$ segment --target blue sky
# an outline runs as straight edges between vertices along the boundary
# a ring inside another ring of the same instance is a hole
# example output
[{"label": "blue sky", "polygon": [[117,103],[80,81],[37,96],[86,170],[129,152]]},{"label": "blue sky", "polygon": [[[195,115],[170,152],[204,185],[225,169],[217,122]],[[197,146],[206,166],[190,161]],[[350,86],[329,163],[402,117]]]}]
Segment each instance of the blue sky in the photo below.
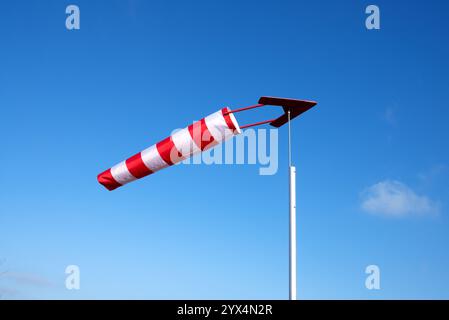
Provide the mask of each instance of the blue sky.
[{"label": "blue sky", "polygon": [[[448,91],[449,53],[447,15],[448,1],[341,1],[15,1],[2,4],[0,10],[0,106],[1,110],[0,223],[0,294],[2,298],[27,298],[92,299],[109,298],[166,299],[286,299],[288,295],[288,206],[285,127],[279,130],[279,172],[273,176],[260,176],[257,165],[202,165],[173,167],[109,193],[95,181],[98,173],[169,135],[173,129],[182,127],[227,105],[233,108],[254,104],[262,94],[317,100],[318,106],[293,122],[293,158],[298,170],[298,299],[352,299],[449,298],[449,211]],[[81,30],[65,29],[65,6],[74,3],[81,9]],[[365,29],[365,7],[371,3],[380,6],[381,30]],[[381,290],[365,289],[365,267],[374,264],[381,269]],[[81,272],[81,290],[65,289],[66,265],[79,265]],[[242,122],[263,119],[264,112],[242,118]]]}]

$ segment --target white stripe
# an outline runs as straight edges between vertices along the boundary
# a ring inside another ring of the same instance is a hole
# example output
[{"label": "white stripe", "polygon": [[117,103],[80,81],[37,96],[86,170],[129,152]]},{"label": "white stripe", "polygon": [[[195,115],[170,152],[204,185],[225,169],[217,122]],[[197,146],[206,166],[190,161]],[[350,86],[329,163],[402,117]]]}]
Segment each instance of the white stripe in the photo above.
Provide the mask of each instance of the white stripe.
[{"label": "white stripe", "polygon": [[[229,115],[232,122],[233,122],[235,129],[236,127],[235,131],[237,131],[233,134],[236,134],[234,135],[241,134],[241,132],[242,132],[236,119],[233,113],[231,113]],[[229,108],[228,109],[230,112]]]},{"label": "white stripe", "polygon": [[143,162],[151,171],[155,172],[159,170],[168,166],[169,166],[162,158],[159,153],[157,149],[156,145],[154,145],[150,147],[141,152],[141,157]]},{"label": "white stripe", "polygon": [[122,162],[118,164],[111,168],[111,173],[113,177],[116,181],[122,185],[123,185],[137,179],[133,176],[132,176],[127,167],[125,161],[122,161]]},{"label": "white stripe", "polygon": [[181,154],[183,158],[186,158],[201,151],[198,147],[194,142],[192,138],[188,129],[189,128],[185,128],[183,129],[178,131],[174,133],[171,137],[174,144],[176,148]]},{"label": "white stripe", "polygon": [[209,131],[214,138],[217,142],[222,142],[233,136],[233,134],[232,130],[228,127],[224,118],[221,110],[210,115],[205,118],[205,122],[207,126]]}]

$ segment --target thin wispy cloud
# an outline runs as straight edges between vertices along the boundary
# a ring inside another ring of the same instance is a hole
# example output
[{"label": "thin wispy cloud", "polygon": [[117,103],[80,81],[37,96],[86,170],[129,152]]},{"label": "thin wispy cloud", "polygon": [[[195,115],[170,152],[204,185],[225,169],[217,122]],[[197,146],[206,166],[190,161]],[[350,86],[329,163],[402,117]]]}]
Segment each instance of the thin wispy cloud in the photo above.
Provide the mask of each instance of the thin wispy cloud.
[{"label": "thin wispy cloud", "polygon": [[36,274],[26,273],[21,273],[8,271],[4,271],[0,276],[0,299],[23,298],[29,297],[29,293],[32,292],[36,293],[36,290],[40,291],[45,290],[54,289],[57,285],[44,277]]},{"label": "thin wispy cloud", "polygon": [[392,125],[396,125],[397,123],[397,121],[395,111],[392,107],[387,107],[385,111],[383,116],[385,121],[389,124]]},{"label": "thin wispy cloud", "polygon": [[375,184],[366,189],[362,194],[362,199],[361,208],[368,213],[394,217],[402,217],[414,215],[435,215],[439,213],[439,204],[425,195],[419,195],[413,190],[402,182],[391,180],[386,180]]},{"label": "thin wispy cloud", "polygon": [[53,283],[44,277],[43,277],[39,275],[28,273],[24,273],[12,272],[8,271],[3,273],[3,278],[12,280],[19,284],[37,287],[53,287],[54,285]]},{"label": "thin wispy cloud", "polygon": [[21,294],[20,293],[17,289],[6,287],[4,287],[0,286],[0,300],[5,299],[9,299],[17,296]]},{"label": "thin wispy cloud", "polygon": [[448,171],[448,167],[446,165],[442,164],[437,164],[435,165],[434,165],[428,170],[419,174],[418,177],[421,181],[423,184],[428,185],[434,184],[439,179],[444,179]]}]

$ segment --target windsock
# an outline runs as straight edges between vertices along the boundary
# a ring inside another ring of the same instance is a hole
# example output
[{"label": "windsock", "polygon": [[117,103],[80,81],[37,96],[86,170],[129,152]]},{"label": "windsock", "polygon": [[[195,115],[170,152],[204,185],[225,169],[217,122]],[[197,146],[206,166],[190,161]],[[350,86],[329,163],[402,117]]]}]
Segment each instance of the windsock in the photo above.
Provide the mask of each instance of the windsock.
[{"label": "windsock", "polygon": [[[195,154],[206,150],[228,139],[233,136],[241,133],[241,129],[267,124],[272,126],[278,128],[297,117],[317,104],[315,101],[263,96],[259,99],[258,104],[233,110],[226,107],[202,119],[183,129],[176,132],[167,138],[107,170],[97,176],[98,181],[109,190],[113,190],[130,182],[144,177],[164,168],[175,164]],[[277,118],[240,126],[235,119],[234,114],[240,112],[268,106],[275,106],[282,107],[284,113]]]},{"label": "windsock", "polygon": [[241,130],[232,112],[226,107],[200,120],[185,128],[174,133],[169,137],[123,161],[98,175],[97,178],[98,182],[111,191],[130,182],[139,179],[182,161],[195,154],[206,150],[230,138],[235,135],[240,134]]}]

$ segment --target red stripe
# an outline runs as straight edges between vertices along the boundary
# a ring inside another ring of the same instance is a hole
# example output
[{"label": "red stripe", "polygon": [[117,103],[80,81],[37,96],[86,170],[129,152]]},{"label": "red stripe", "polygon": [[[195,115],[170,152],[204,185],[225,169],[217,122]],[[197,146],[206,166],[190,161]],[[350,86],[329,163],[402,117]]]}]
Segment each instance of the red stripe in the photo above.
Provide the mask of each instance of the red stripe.
[{"label": "red stripe", "polygon": [[167,164],[172,165],[182,160],[182,155],[176,148],[171,138],[172,137],[169,137],[156,144],[156,147],[161,157]]},{"label": "red stripe", "polygon": [[203,151],[217,144],[218,144],[210,132],[207,126],[204,118],[199,121],[196,122],[188,127],[189,132],[195,144]]},{"label": "red stripe", "polygon": [[227,107],[226,107],[222,109],[222,113],[228,127],[228,128],[234,132],[235,129],[236,131],[236,128],[234,124],[231,119],[230,114],[228,112],[231,110]]},{"label": "red stripe", "polygon": [[131,157],[126,160],[126,165],[129,171],[132,175],[138,179],[139,179],[153,173],[144,163],[141,156],[141,152]]},{"label": "red stripe", "polygon": [[111,173],[111,169],[109,169],[99,174],[97,177],[98,182],[108,189],[110,191],[111,191],[121,186],[113,177]]}]

